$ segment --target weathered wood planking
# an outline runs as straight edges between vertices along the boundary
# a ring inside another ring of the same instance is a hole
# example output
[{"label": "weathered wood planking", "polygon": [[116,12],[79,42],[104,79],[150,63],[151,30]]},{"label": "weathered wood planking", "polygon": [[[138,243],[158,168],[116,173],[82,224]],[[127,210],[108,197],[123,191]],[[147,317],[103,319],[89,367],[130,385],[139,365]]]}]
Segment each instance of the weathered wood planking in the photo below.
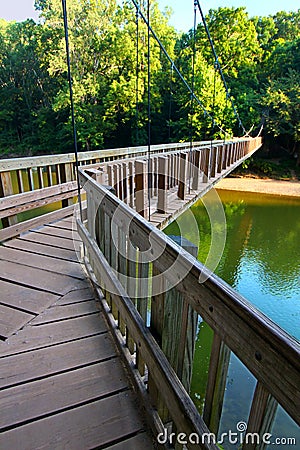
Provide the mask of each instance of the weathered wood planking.
[{"label": "weathered wood planking", "polygon": [[[72,232],[67,230],[66,223],[71,227],[73,221],[66,221],[63,227],[47,227],[46,232],[55,231],[57,237],[46,234],[28,233],[29,238],[41,236],[43,242],[37,243],[21,238],[9,241],[0,250],[0,266],[4,298],[9,305],[0,305],[5,321],[0,320],[0,333],[6,337],[10,332],[19,331],[0,344],[0,402],[1,406],[0,429],[0,447],[4,449],[16,448],[29,449],[40,447],[55,449],[67,448],[78,449],[112,445],[116,442],[128,442],[143,443],[145,449],[153,448],[151,439],[145,432],[145,427],[129,382],[97,304],[90,284],[84,277],[74,249],[70,247]],[[67,240],[68,248],[61,248]],[[59,237],[60,230],[64,236]],[[140,438],[132,438],[137,434]]]},{"label": "weathered wood planking", "polygon": [[64,305],[73,304],[79,302],[84,302],[90,300],[94,298],[94,294],[90,288],[89,286],[88,288],[73,290],[70,292],[61,297],[59,301],[56,302],[56,305]]},{"label": "weathered wood planking", "polygon": [[[4,356],[1,353],[1,346],[0,349],[0,387],[2,388],[17,385],[22,383],[39,379],[55,374],[64,372],[70,369],[74,369],[115,357],[116,351],[109,333],[102,333],[104,334],[93,336],[89,336],[82,339],[62,343],[29,352]],[[101,323],[101,318],[98,322]]]},{"label": "weathered wood planking", "polygon": [[22,327],[33,318],[36,316],[22,311],[16,310],[8,306],[0,305],[0,338],[4,339],[11,335]]},{"label": "weathered wood planking", "polygon": [[53,345],[64,342],[79,339],[84,337],[91,336],[106,332],[106,327],[105,323],[100,321],[100,317],[99,312],[91,315],[52,323],[29,328],[27,327],[22,330],[16,335],[12,336],[9,341],[0,343],[0,351],[1,355],[9,355],[19,353]]},{"label": "weathered wood planking", "polygon": [[149,440],[149,436],[145,433],[141,433],[137,435],[124,441],[114,445],[107,447],[106,446],[106,450],[154,450],[152,449],[157,447]]},{"label": "weathered wood planking", "polygon": [[34,448],[41,448],[46,445],[49,449],[58,450],[64,448],[75,450],[86,448],[98,448],[102,446],[107,446],[114,441],[120,440],[129,437],[143,429],[143,425],[141,421],[141,417],[135,402],[135,398],[131,392],[126,392],[110,396],[106,398],[42,419],[33,422],[2,433],[0,437],[0,448],[30,450]]},{"label": "weathered wood planking", "polygon": [[63,306],[58,306],[56,305],[49,308],[43,313],[31,321],[31,325],[38,325],[58,321],[58,320],[69,319],[87,315],[99,312],[99,307],[94,300],[87,301]]},{"label": "weathered wood planking", "polygon": [[20,239],[32,242],[39,243],[58,248],[61,248],[74,251],[79,251],[80,247],[80,242],[72,240],[57,236],[52,236],[49,234],[45,234],[41,233],[37,231],[32,231],[22,235]]},{"label": "weathered wood planking", "polygon": [[28,220],[24,222],[18,223],[7,228],[0,230],[0,240],[1,242],[16,236],[26,231],[31,228],[47,224],[52,221],[58,220],[69,215],[73,213],[74,209],[74,204],[65,208],[60,209],[56,211],[50,212],[43,215]]},{"label": "weathered wood planking", "polygon": [[59,295],[41,291],[9,282],[1,280],[1,298],[0,303],[12,307],[16,307],[16,308],[35,315],[41,312],[61,297]]},{"label": "weathered wood planking", "polygon": [[77,190],[76,182],[71,182],[54,186],[13,195],[1,199],[0,206],[0,218],[2,218],[17,214],[53,203],[77,196]]},{"label": "weathered wood planking", "polygon": [[14,387],[6,389],[1,393],[1,406],[0,429],[11,427],[43,415],[47,415],[106,396],[111,395],[127,388],[128,383],[124,375],[124,371],[118,359],[114,359],[107,361],[98,363],[74,370],[61,374],[54,375],[48,378],[31,382]]},{"label": "weathered wood planking", "polygon": [[38,289],[42,291],[46,291],[55,294],[63,295],[72,290],[73,289],[86,287],[87,281],[52,272],[49,272],[45,270],[36,268],[31,268],[27,266],[6,261],[0,260],[0,275],[2,279],[24,285],[27,287]]},{"label": "weathered wood planking", "polygon": [[78,258],[74,250],[70,249],[66,249],[57,247],[53,247],[49,245],[45,242],[41,242],[37,243],[18,238],[13,240],[7,241],[4,244],[5,247],[18,249],[25,250],[30,253],[35,254],[55,257],[58,261],[60,259],[68,261],[73,261],[78,262]]},{"label": "weathered wood planking", "polygon": [[[16,263],[33,268],[44,268],[44,270],[48,272],[52,272],[68,276],[79,279],[84,279],[85,277],[80,265],[75,262],[59,260],[54,257],[50,257],[42,255],[32,254],[22,250],[2,247],[0,249],[0,260],[8,261],[14,263]],[[29,270],[28,268],[23,270]]]},{"label": "weathered wood planking", "polygon": [[34,229],[34,232],[57,237],[76,241],[80,241],[77,231],[70,229],[57,228],[53,226],[45,226],[40,228]]}]

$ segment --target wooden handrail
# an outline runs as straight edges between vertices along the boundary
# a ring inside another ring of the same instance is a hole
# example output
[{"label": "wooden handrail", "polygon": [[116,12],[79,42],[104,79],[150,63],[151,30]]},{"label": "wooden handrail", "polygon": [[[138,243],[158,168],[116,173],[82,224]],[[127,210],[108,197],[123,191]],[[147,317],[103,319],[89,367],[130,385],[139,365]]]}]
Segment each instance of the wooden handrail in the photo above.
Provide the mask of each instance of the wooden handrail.
[{"label": "wooden handrail", "polygon": [[[76,176],[74,154],[64,154],[37,157],[0,160],[0,219],[4,228],[15,226],[11,230],[19,229],[16,225],[19,220],[18,213],[42,206],[58,201],[62,201],[62,207],[70,206],[76,194],[75,180]],[[151,146],[151,173],[152,185],[150,196],[158,195],[158,211],[166,211],[167,207],[166,194],[159,186],[163,185],[167,189],[178,186],[178,197],[185,199],[185,174],[180,172],[180,166],[178,162],[181,155],[185,156],[185,172],[189,164],[197,164],[193,173],[193,186],[198,187],[201,169],[204,174],[205,182],[223,167],[233,169],[232,163],[237,164],[261,144],[261,139],[252,139],[248,138],[230,141],[226,144],[221,141],[214,141],[214,147],[208,141],[194,142],[191,149],[190,143],[180,143]],[[145,202],[146,197],[138,191],[147,183],[148,171],[146,169],[137,176],[136,168],[147,155],[148,147],[131,147],[121,149],[93,151],[79,153],[79,160],[84,166],[95,172],[95,161],[99,175],[101,170],[104,178],[108,175],[108,183],[115,187],[118,196],[129,204],[145,214],[148,208]],[[158,162],[162,156],[166,156],[170,162],[165,168],[164,182],[158,169]],[[226,161],[225,154],[226,148],[229,156]],[[215,156],[210,158],[210,151]],[[14,236],[10,233],[4,234],[8,236]]]}]

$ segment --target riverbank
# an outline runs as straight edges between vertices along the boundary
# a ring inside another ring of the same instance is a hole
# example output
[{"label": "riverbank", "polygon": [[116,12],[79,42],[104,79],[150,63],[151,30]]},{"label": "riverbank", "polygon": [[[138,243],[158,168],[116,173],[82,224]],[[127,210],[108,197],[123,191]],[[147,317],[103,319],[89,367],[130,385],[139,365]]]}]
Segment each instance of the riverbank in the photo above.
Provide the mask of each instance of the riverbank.
[{"label": "riverbank", "polygon": [[291,197],[300,197],[300,181],[289,181],[270,179],[246,178],[223,178],[215,187],[218,189],[241,191],[267,194],[284,196]]}]

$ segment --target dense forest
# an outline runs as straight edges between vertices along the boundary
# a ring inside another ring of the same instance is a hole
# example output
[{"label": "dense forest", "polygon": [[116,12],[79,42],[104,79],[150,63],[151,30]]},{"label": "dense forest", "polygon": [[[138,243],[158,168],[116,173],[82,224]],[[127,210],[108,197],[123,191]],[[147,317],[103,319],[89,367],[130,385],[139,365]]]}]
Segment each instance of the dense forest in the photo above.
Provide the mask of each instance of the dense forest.
[{"label": "dense forest", "polygon": [[[191,95],[153,37],[151,39],[151,143],[158,143],[217,138],[231,135],[242,136],[244,132],[234,114],[231,101],[235,104],[242,122],[247,131],[253,128],[253,134],[264,124],[265,141],[272,151],[279,149],[288,152],[300,164],[300,9],[295,12],[279,12],[274,16],[250,18],[245,8],[221,8],[209,11],[206,19],[218,56],[218,61],[230,90],[230,98],[226,93],[202,23],[198,20],[197,28],[185,34],[179,33],[169,24],[170,10],[160,11],[156,0],[151,1],[151,24],[161,42],[188,83],[193,87],[199,102],[191,100]],[[79,0],[68,4],[69,33],[76,120],[79,148],[83,150],[120,147],[147,143],[147,104],[148,100],[147,29],[130,1],[124,1],[122,6],[115,0]],[[29,20],[20,23],[0,21],[0,157],[66,152],[72,150],[72,133],[61,0],[36,0],[35,5],[40,14],[40,23]],[[141,1],[141,10],[146,9]]]}]

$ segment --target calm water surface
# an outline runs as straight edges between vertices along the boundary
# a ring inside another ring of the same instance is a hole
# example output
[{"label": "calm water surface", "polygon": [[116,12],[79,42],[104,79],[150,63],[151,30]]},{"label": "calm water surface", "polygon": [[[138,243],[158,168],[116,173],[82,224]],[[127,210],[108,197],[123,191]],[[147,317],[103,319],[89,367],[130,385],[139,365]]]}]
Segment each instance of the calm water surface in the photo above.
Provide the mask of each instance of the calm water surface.
[{"label": "calm water surface", "polygon": [[[295,338],[300,340],[300,289],[299,285],[300,263],[299,253],[300,243],[300,199],[292,199],[266,195],[219,190],[218,192],[224,206],[227,225],[227,236],[224,252],[215,272],[265,314]],[[255,380],[249,372],[235,356],[231,354],[224,404],[219,432],[236,431],[236,424],[240,421],[247,421],[251,401],[255,387]],[[201,200],[190,209],[197,222],[199,233],[195,233],[195,227],[191,226],[189,231],[190,214],[184,214],[165,230],[167,234],[180,234],[179,229],[185,230],[184,236],[195,244],[199,246],[198,259],[205,263],[211,243],[211,227],[208,215]],[[196,348],[192,386],[192,396],[200,411],[203,407],[209,352],[212,334],[208,326],[202,322],[199,326]],[[299,430],[291,419],[279,408],[273,428],[273,434],[280,437],[297,437],[298,443],[295,448],[300,448],[300,437]],[[227,444],[224,448],[238,448]],[[275,446],[279,449],[293,446]],[[207,364],[202,364],[205,359]]]}]

